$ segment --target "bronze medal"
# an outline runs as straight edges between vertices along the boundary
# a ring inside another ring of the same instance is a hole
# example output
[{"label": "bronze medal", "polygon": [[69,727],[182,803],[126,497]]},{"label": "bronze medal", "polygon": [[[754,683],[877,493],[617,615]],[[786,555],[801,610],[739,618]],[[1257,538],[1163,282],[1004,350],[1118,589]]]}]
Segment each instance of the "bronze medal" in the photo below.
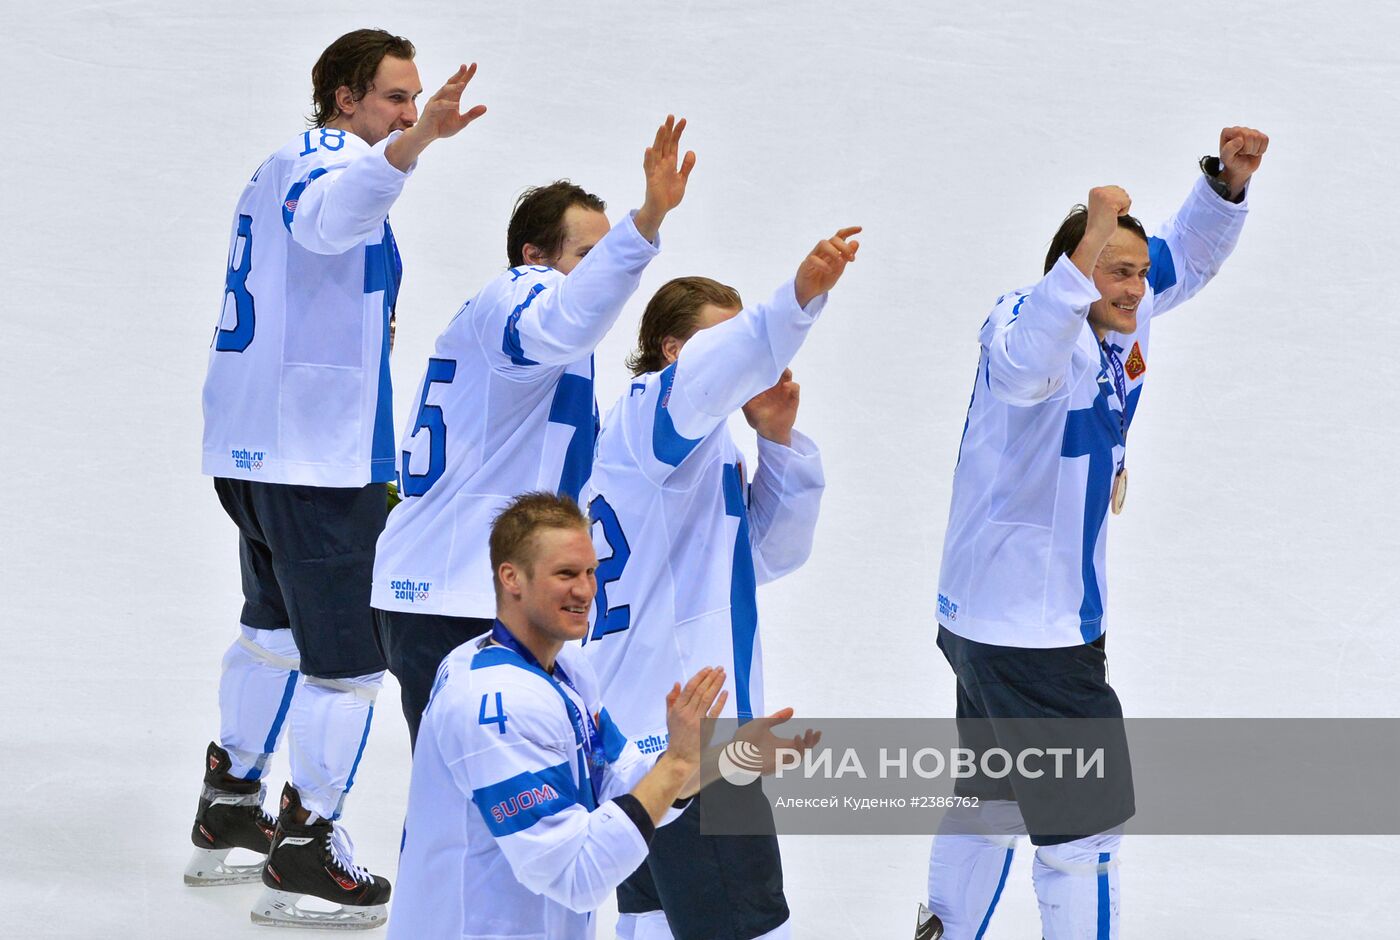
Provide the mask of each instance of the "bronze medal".
[{"label": "bronze medal", "polygon": [[1121,514],[1125,502],[1127,489],[1127,478],[1126,467],[1122,467],[1118,471],[1113,480],[1110,501],[1111,510],[1115,514]]}]

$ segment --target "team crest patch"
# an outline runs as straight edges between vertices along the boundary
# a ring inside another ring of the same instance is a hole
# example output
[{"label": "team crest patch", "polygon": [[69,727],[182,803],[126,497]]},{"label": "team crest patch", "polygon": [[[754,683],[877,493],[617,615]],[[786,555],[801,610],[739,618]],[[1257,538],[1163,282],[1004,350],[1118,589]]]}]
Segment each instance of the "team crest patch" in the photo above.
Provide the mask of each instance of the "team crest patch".
[{"label": "team crest patch", "polygon": [[1124,369],[1131,380],[1136,380],[1144,374],[1147,368],[1138,343],[1134,342],[1131,352],[1124,365]]}]

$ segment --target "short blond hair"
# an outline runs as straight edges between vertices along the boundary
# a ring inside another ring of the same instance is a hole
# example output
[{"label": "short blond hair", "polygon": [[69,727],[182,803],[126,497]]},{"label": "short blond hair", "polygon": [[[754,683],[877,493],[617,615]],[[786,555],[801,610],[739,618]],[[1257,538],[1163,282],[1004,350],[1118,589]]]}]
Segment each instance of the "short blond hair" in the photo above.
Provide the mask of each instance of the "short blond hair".
[{"label": "short blond hair", "polygon": [[572,498],[545,491],[535,491],[516,496],[493,520],[489,543],[494,586],[499,594],[500,587],[498,573],[501,564],[508,562],[529,570],[534,564],[537,545],[534,535],[539,530],[548,528],[565,529],[574,528],[588,532],[592,524]]}]

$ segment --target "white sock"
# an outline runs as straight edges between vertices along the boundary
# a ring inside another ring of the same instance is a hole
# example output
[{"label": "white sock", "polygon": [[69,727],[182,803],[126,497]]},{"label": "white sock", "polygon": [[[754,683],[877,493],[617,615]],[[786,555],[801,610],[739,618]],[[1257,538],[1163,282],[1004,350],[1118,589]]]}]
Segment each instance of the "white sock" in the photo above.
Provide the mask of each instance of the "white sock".
[{"label": "white sock", "polygon": [[[619,914],[616,932],[616,940],[674,940],[663,911],[655,911],[642,914]],[[782,924],[753,940],[790,940],[790,918]]]},{"label": "white sock", "polygon": [[1121,832],[1113,831],[1057,845],[1038,847],[1032,874],[1041,912],[1042,930],[1045,940],[1116,940],[1119,936],[1119,892],[1118,863]]},{"label": "white sock", "polygon": [[928,881],[929,907],[943,922],[945,940],[979,940],[985,933],[1006,881],[1018,835],[1025,833],[1024,824],[1017,804],[1010,801],[982,801],[978,807],[954,808],[945,815],[931,849]]},{"label": "white sock", "polygon": [[270,757],[277,747],[285,728],[287,716],[300,684],[299,654],[289,629],[265,630],[240,625],[241,634],[223,656],[219,693],[221,720],[219,744],[231,755],[231,776],[252,780],[260,779],[266,774]]},{"label": "white sock", "polygon": [[617,922],[616,933],[617,940],[673,940],[668,924],[663,911],[654,911],[641,914],[620,914]]},{"label": "white sock", "polygon": [[346,796],[352,786],[373,718],[374,703],[385,673],[379,672],[371,675],[342,679],[306,678],[302,689],[295,697],[290,710],[291,757],[291,782],[298,791],[303,807],[327,819],[338,820]]}]

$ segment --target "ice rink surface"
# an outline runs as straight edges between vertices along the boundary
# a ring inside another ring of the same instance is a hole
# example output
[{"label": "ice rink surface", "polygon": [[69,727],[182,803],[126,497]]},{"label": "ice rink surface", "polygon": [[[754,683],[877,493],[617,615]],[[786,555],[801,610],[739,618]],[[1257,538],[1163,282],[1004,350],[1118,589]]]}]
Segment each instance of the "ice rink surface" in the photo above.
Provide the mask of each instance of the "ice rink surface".
[{"label": "ice rink surface", "polygon": [[[955,455],[975,367],[977,330],[998,293],[1034,281],[1056,224],[1096,184],[1124,185],[1149,229],[1177,207],[1224,124],[1255,125],[1272,135],[1241,245],[1214,285],[1154,329],[1150,383],[1132,432],[1133,494],[1110,530],[1111,677],[1130,716],[1394,717],[1400,712],[1398,435],[1400,324],[1395,308],[1400,7],[1376,2],[940,3],[180,3],[54,1],[5,7],[7,108],[1,256],[0,433],[12,487],[0,510],[0,616],[6,677],[0,684],[0,936],[202,938],[268,935],[246,919],[257,887],[186,889],[181,882],[204,745],[217,730],[216,677],[239,612],[235,532],[199,471],[200,389],[221,294],[231,210],[244,182],[267,155],[304,127],[312,61],[342,31],[373,24],[412,38],[429,95],[462,60],[481,63],[466,99],[490,105],[484,120],[427,152],[392,215],[406,267],[394,361],[398,427],[434,339],[461,302],[504,267],[504,228],[520,189],[566,175],[607,199],[614,218],[641,201],[640,153],[667,111],[686,116],[698,162],[685,203],[665,222],[662,253],[597,358],[603,409],[625,388],[621,364],[646,297],[673,275],[710,274],[756,299],[789,277],[808,246],[843,224],[864,224],[863,249],[793,367],[804,391],[800,425],[823,446],[829,485],[813,557],[803,570],[761,592],[769,701],[808,716],[951,716],[954,680],[933,645],[935,581]],[[1124,938],[1395,937],[1400,837],[1130,838],[1122,871]],[[796,938],[904,938],[924,889],[928,837],[793,837],[783,842]],[[409,775],[408,742],[392,683],[385,690],[346,818],[362,863],[392,877]],[[1040,936],[1023,845],[988,938]]]}]

